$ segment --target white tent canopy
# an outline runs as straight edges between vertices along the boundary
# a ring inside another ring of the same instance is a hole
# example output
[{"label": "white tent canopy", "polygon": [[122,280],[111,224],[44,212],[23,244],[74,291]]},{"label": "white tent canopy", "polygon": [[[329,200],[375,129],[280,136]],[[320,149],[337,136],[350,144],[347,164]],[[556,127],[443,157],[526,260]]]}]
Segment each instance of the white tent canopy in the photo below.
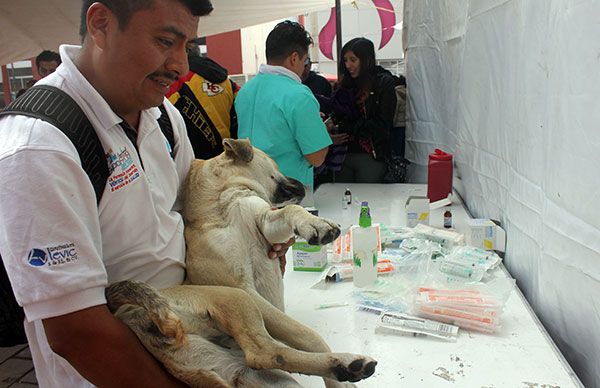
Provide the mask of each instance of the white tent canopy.
[{"label": "white tent canopy", "polygon": [[[35,56],[44,49],[56,49],[60,43],[76,43],[80,41],[78,33],[81,4],[81,0],[23,0],[13,1],[1,0],[0,5],[0,65],[18,60]],[[214,10],[211,15],[201,18],[198,35],[205,36],[230,31],[257,24],[328,8],[335,5],[335,0],[297,0],[288,2],[275,0],[212,0]]]},{"label": "white tent canopy", "polygon": [[[417,179],[426,180],[428,154],[437,148],[453,153],[456,167],[455,187],[461,188],[467,206],[475,216],[500,220],[508,234],[505,264],[541,320],[586,387],[600,388],[600,193],[598,185],[600,161],[600,141],[598,100],[600,96],[599,45],[598,41],[600,2],[563,0],[478,0],[440,1],[406,0],[404,22],[407,32],[407,69],[410,103],[406,150]],[[554,386],[553,382],[541,381],[538,386]]]}]

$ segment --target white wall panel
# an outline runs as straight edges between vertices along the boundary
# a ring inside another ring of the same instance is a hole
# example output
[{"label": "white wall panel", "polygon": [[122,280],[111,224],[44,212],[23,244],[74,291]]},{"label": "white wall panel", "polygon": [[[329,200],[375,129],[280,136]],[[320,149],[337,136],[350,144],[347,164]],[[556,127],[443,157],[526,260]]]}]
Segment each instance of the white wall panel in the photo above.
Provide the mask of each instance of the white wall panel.
[{"label": "white wall panel", "polygon": [[408,41],[407,66],[411,114],[407,148],[412,163],[414,181],[426,180],[427,154],[437,147],[455,153],[457,185],[463,187],[466,203],[475,216],[496,218],[502,221],[507,231],[508,244],[505,262],[542,321],[587,387],[600,387],[600,253],[600,110],[597,105],[600,98],[600,37],[600,2],[591,0],[479,0],[461,1],[407,0],[405,19]]}]

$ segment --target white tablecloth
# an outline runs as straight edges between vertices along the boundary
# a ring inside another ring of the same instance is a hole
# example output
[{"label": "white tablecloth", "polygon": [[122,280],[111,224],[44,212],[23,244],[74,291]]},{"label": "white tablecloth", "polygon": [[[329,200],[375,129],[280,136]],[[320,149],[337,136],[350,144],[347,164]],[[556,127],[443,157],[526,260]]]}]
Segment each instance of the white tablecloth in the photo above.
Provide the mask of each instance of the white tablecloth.
[{"label": "white tablecloth", "polygon": [[[348,301],[352,302],[353,282],[334,283],[325,290],[310,289],[321,274],[293,271],[290,256],[285,277],[286,312],[301,322],[316,330],[326,339],[333,351],[365,354],[377,359],[379,363],[373,376],[356,384],[360,387],[390,388],[395,387],[548,387],[579,387],[580,382],[543,328],[518,289],[512,292],[502,316],[502,328],[499,333],[492,335],[460,330],[457,342],[451,343],[428,337],[403,336],[374,333],[377,317],[372,314],[355,310],[352,306],[315,310],[315,303]],[[314,193],[315,205],[321,216],[335,220],[343,227],[358,222],[359,204],[355,202],[349,211],[342,210],[342,198],[345,188],[349,187],[356,201],[369,201],[373,221],[390,226],[405,226],[404,204],[408,195],[426,195],[426,185],[324,184]],[[458,231],[464,231],[464,221],[469,218],[457,197],[451,207],[454,224]],[[297,380],[307,387],[323,387],[322,380],[316,377],[296,376]],[[442,227],[444,208],[431,212],[431,226]],[[502,266],[498,270],[500,276],[509,276]]]}]

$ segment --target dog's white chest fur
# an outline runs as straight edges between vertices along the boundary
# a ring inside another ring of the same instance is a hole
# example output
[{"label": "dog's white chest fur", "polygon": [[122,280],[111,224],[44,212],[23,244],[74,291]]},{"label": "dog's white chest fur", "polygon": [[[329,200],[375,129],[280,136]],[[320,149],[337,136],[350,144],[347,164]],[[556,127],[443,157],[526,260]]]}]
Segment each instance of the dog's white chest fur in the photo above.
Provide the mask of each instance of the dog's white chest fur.
[{"label": "dog's white chest fur", "polygon": [[[193,284],[218,284],[255,290],[272,304],[282,311],[284,306],[283,297],[283,285],[282,276],[278,260],[272,260],[267,257],[271,244],[262,233],[255,221],[248,213],[253,212],[252,206],[245,208],[253,202],[263,201],[257,197],[253,199],[249,197],[246,190],[234,196],[238,198],[234,200],[227,198],[221,201],[221,215],[207,214],[208,219],[222,217],[220,227],[209,228],[191,238],[195,241],[193,251],[188,248],[187,262],[188,268],[188,277]],[[220,268],[215,268],[215,257],[219,258],[218,263]],[[212,252],[211,256],[202,254],[206,252]],[[186,236],[193,232],[186,230]]]},{"label": "dog's white chest fur", "polygon": [[[251,293],[257,293],[280,310],[284,309],[282,276],[278,260],[268,259],[268,253],[273,244],[286,242],[296,234],[315,244],[329,243],[339,235],[339,226],[332,222],[312,215],[296,204],[304,197],[304,188],[300,182],[283,176],[274,161],[263,152],[252,147],[248,141],[227,139],[224,143],[225,152],[217,157],[206,161],[198,160],[193,162],[184,187],[184,215],[185,221],[187,280],[190,284],[209,285],[220,285],[241,288]],[[283,207],[275,210],[273,203]]]}]

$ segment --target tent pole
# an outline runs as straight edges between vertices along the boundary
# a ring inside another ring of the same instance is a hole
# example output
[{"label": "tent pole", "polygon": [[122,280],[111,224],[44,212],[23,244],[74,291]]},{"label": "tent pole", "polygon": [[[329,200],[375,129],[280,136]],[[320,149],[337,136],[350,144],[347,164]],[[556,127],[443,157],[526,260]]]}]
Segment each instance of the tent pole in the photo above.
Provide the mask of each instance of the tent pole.
[{"label": "tent pole", "polygon": [[10,80],[6,64],[1,66],[3,85],[4,104],[7,105],[12,101],[11,91],[10,84]]},{"label": "tent pole", "polygon": [[[342,37],[342,28],[341,11],[341,7],[340,0],[335,0],[336,16],[336,51],[337,55],[336,58],[338,65],[341,59]],[[339,66],[335,66],[337,67],[338,83],[341,78],[341,74],[340,71]]]}]

